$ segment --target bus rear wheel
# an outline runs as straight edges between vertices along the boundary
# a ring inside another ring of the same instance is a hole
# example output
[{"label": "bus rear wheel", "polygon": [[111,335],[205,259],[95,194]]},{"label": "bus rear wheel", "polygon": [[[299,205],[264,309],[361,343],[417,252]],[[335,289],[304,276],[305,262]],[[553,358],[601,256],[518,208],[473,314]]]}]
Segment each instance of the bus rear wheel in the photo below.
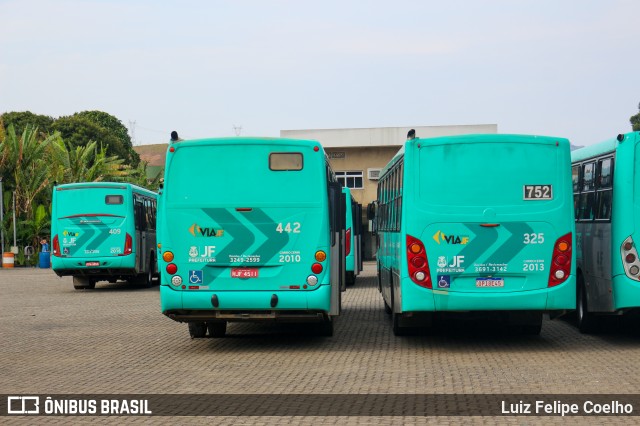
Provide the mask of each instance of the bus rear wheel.
[{"label": "bus rear wheel", "polygon": [[96,281],[89,278],[83,277],[78,277],[74,276],[73,281],[74,289],[78,290],[83,289],[94,289],[96,284]]},{"label": "bus rear wheel", "polygon": [[391,307],[386,301],[383,296],[383,298],[384,310],[386,314],[390,314],[392,313],[392,309]]},{"label": "bus rear wheel", "polygon": [[346,274],[346,284],[347,286],[351,286],[355,285],[355,282],[356,278],[354,272],[350,271],[347,271]]},{"label": "bus rear wheel", "polygon": [[155,273],[154,274],[155,264],[155,260],[152,252],[148,263],[149,267],[149,268],[147,276],[146,281],[144,285],[149,288],[153,286],[153,281]]},{"label": "bus rear wheel", "polygon": [[392,326],[393,334],[396,336],[404,336],[408,334],[409,329],[400,325],[401,318],[401,314],[397,313],[393,313],[392,316]]},{"label": "bus rear wheel", "polygon": [[595,324],[595,319],[593,314],[588,311],[588,304],[586,291],[584,283],[582,277],[578,277],[578,287],[576,304],[577,312],[577,324],[578,328],[581,333],[586,334],[592,332]]},{"label": "bus rear wheel", "polygon": [[323,322],[319,324],[318,329],[318,334],[322,336],[328,337],[332,337],[334,333],[334,322],[332,317],[326,317],[323,321]]},{"label": "bus rear wheel", "polygon": [[198,338],[202,338],[206,337],[207,329],[207,324],[204,322],[191,322],[189,323],[188,324],[188,328],[190,336],[193,339]]},{"label": "bus rear wheel", "polygon": [[226,320],[222,322],[208,322],[207,324],[207,328],[209,332],[209,336],[215,338],[219,338],[224,337],[226,333],[227,324]]}]

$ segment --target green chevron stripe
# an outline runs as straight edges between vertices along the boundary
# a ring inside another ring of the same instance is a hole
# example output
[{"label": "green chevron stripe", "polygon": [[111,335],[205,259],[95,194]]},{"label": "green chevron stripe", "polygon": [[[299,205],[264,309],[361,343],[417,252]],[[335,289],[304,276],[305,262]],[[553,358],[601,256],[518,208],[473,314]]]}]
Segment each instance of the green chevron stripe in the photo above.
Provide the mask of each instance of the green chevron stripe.
[{"label": "green chevron stripe", "polygon": [[523,242],[523,235],[534,231],[527,223],[505,223],[501,225],[512,234],[487,260],[486,263],[507,263],[511,261],[525,246]]}]

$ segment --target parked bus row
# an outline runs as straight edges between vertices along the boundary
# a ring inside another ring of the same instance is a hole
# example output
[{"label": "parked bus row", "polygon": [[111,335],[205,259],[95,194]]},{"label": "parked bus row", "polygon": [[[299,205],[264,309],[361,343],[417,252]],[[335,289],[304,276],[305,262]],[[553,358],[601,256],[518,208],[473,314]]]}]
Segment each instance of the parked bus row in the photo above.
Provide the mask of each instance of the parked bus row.
[{"label": "parked bus row", "polygon": [[[225,334],[227,321],[309,321],[324,334],[333,334],[333,318],[341,312],[341,292],[354,283],[362,268],[361,234],[363,209],[339,183],[320,144],[310,141],[259,139],[225,139],[182,142],[171,146],[168,152],[164,186],[159,195],[133,185],[116,183],[86,183],[62,185],[54,187],[52,232],[53,240],[53,269],[60,276],[72,276],[75,289],[92,289],[98,281],[126,280],[151,286],[154,276],[159,275],[162,312],[174,320],[187,323],[191,337],[220,336]],[[217,175],[210,175],[213,166]]]},{"label": "parked bus row", "polygon": [[[640,135],[636,131],[571,153],[568,139],[520,135],[472,135],[408,140],[380,174],[377,199],[367,211],[377,237],[378,286],[395,335],[403,335],[417,327],[428,327],[451,314],[474,315],[492,313],[529,334],[540,334],[544,312],[554,318],[577,309],[579,330],[590,331],[601,315],[623,315],[640,307],[640,262],[635,244],[635,219],[640,213],[640,202],[634,194]],[[192,338],[224,336],[229,321],[286,321],[307,322],[324,336],[333,334],[334,318],[341,313],[341,295],[362,270],[362,210],[347,188],[341,188],[318,141],[257,138],[225,138],[183,141],[168,146],[164,183],[158,194],[131,185],[112,183],[63,184],[54,188],[52,231],[53,243],[53,267],[58,275],[73,275],[75,288],[94,288],[96,281],[124,279],[150,285],[156,273],[159,277],[162,314],[186,325]]]}]

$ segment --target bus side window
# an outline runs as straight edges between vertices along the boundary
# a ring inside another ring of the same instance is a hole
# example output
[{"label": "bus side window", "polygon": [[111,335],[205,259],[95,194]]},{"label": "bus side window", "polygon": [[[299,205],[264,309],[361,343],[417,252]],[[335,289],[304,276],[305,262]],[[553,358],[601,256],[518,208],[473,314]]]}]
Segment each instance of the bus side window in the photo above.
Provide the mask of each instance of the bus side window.
[{"label": "bus side window", "polygon": [[583,165],[582,182],[583,183],[582,187],[582,191],[591,191],[595,189],[595,162],[590,162],[592,163],[587,163]]},{"label": "bus side window", "polygon": [[612,196],[613,158],[606,158],[598,161],[597,176],[597,186],[596,205],[595,218],[598,220],[610,220],[611,216]]},{"label": "bus side window", "polygon": [[580,196],[579,207],[579,220],[586,221],[593,220],[594,216],[595,198],[595,192],[590,192],[586,193],[582,193]]},{"label": "bus side window", "polygon": [[579,176],[580,166],[576,165],[572,167],[572,175],[573,189],[574,193],[579,191]]},{"label": "bus side window", "polygon": [[595,189],[595,184],[596,178],[595,174],[596,162],[590,162],[582,165],[582,177],[581,188],[582,192],[579,199],[578,215],[578,219],[582,221],[590,221],[594,219],[595,215],[596,194]]}]

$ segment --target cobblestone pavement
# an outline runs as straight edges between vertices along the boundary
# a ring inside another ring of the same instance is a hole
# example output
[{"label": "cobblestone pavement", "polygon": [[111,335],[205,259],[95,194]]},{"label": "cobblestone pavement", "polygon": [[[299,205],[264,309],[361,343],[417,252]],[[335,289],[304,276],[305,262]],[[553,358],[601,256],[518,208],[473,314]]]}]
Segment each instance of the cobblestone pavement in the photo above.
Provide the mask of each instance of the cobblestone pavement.
[{"label": "cobblestone pavement", "polygon": [[[173,322],[160,313],[158,288],[145,289],[119,284],[99,283],[95,290],[75,291],[70,278],[58,278],[51,270],[29,269],[0,270],[0,319],[1,323],[0,394],[220,394],[375,394],[470,393],[491,394],[608,393],[627,394],[640,393],[640,339],[633,329],[612,323],[610,329],[595,335],[581,335],[570,320],[545,321],[540,337],[507,333],[500,325],[489,321],[458,321],[441,324],[433,334],[395,338],[376,286],[375,265],[369,263],[354,287],[349,287],[343,299],[344,312],[336,324],[334,337],[328,338],[309,333],[304,326],[271,324],[229,324],[227,338],[190,340],[186,325]],[[293,417],[216,417],[216,424],[286,424],[351,423],[356,424],[459,423],[460,418],[370,417],[315,418]],[[139,418],[73,418],[74,423],[177,423],[169,417]],[[512,424],[533,424],[536,419],[507,417],[495,419],[476,417],[464,420],[479,423],[487,421]],[[179,423],[212,423],[210,418],[182,417]],[[582,424],[581,418],[562,419],[546,417],[545,423],[567,420]],[[49,417],[47,423],[69,423],[69,418]],[[598,421],[626,423],[623,418],[607,417]],[[16,423],[24,419],[3,417]]]}]

